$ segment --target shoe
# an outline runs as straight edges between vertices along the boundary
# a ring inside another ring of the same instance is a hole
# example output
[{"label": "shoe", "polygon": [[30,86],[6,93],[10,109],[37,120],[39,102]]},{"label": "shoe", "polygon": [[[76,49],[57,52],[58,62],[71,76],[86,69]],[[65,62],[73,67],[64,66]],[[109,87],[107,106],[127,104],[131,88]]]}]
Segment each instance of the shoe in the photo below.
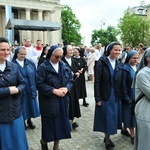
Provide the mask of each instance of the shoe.
[{"label": "shoe", "polygon": [[72,125],[72,129],[73,127],[74,129],[78,127],[78,125],[75,121]]},{"label": "shoe", "polygon": [[[115,147],[115,145],[109,138],[110,143],[108,143],[112,146],[110,147]],[[106,139],[104,137],[104,143],[106,143]]]},{"label": "shoe", "polygon": [[113,150],[115,149],[111,146],[110,142],[109,144],[105,144],[106,150]]},{"label": "shoe", "polygon": [[134,145],[134,137],[130,137],[132,145],[133,143]]},{"label": "shoe", "polygon": [[29,127],[29,128],[34,129],[36,127],[30,119],[29,120],[28,118],[27,123]]},{"label": "shoe", "polygon": [[130,137],[130,133],[126,130],[121,130],[121,134],[122,134],[126,136]]},{"label": "shoe", "polygon": [[41,146],[41,150],[48,150],[48,148],[47,143],[43,144],[42,140],[40,140]]},{"label": "shoe", "polygon": [[89,105],[89,103],[83,103],[83,106],[88,107]]}]

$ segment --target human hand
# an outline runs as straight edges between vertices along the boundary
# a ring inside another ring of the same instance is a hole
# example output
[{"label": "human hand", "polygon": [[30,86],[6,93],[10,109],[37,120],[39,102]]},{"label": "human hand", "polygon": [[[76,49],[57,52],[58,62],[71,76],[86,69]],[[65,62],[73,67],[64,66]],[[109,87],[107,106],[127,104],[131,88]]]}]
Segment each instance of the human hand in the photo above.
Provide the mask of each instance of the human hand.
[{"label": "human hand", "polygon": [[80,75],[80,74],[81,73],[77,72],[75,74],[78,79]]},{"label": "human hand", "polygon": [[97,106],[101,106],[102,105],[102,101],[98,101],[100,102],[97,102]]},{"label": "human hand", "polygon": [[11,95],[19,93],[19,89],[15,86],[11,86],[9,87],[10,93]]},{"label": "human hand", "polygon": [[82,67],[81,69],[77,71],[81,74],[83,72],[83,68]]},{"label": "human hand", "polygon": [[60,89],[54,89],[53,92],[53,94],[57,95],[59,97],[64,97],[65,95],[65,94],[64,90]]},{"label": "human hand", "polygon": [[66,96],[66,94],[68,91],[69,90],[65,87],[63,87],[58,89],[62,90],[62,91]]}]

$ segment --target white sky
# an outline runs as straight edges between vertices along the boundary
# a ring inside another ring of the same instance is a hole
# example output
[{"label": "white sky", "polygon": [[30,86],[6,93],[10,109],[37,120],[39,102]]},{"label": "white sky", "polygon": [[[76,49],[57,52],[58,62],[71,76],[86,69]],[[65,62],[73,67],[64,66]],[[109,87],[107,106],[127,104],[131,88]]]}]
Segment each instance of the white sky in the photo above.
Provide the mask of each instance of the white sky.
[{"label": "white sky", "polygon": [[[88,46],[90,45],[92,31],[95,29],[97,30],[101,29],[101,26],[104,30],[108,26],[110,25],[116,27],[118,23],[119,18],[121,18],[122,17],[125,10],[129,7],[141,6],[140,5],[141,0],[60,0],[60,3],[63,5],[67,5],[72,8],[73,13],[75,14],[77,18],[80,22],[82,26],[80,31],[83,38],[84,37],[85,37],[85,41],[84,44]],[[150,4],[150,0],[145,0],[145,4]],[[102,22],[105,22],[105,25],[102,25]]]}]

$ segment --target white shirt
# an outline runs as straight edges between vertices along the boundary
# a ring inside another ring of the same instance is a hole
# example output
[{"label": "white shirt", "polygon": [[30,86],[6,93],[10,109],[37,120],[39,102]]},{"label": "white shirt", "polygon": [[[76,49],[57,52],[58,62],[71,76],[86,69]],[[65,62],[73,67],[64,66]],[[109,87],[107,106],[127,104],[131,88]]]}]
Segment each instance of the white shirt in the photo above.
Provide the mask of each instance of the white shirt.
[{"label": "white shirt", "polygon": [[24,61],[21,61],[17,59],[16,60],[20,65],[23,69],[24,66]]},{"label": "white shirt", "polygon": [[132,66],[130,65],[135,72],[136,72],[137,68],[136,65]]},{"label": "white shirt", "polygon": [[59,63],[55,63],[55,64],[50,61],[51,64],[57,73],[58,73],[59,65]]},{"label": "white shirt", "polygon": [[108,57],[108,59],[114,71],[116,63],[116,59],[113,60]]},{"label": "white shirt", "polygon": [[6,67],[6,63],[2,63],[4,64],[0,64],[0,70],[3,72],[4,71]]},{"label": "white shirt", "polygon": [[66,60],[70,66],[72,65],[71,58],[67,58],[65,57]]}]

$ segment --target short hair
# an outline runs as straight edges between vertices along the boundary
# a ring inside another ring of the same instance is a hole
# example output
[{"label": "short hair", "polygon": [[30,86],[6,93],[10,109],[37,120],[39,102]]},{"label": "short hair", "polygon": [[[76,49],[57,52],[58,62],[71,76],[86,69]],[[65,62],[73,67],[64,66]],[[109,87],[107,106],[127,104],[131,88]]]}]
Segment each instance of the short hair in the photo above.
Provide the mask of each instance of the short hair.
[{"label": "short hair", "polygon": [[41,41],[40,42],[42,41],[40,40],[38,39],[37,42]]},{"label": "short hair", "polygon": [[4,42],[9,44],[8,39],[4,38],[5,37],[0,37],[0,43]]}]

